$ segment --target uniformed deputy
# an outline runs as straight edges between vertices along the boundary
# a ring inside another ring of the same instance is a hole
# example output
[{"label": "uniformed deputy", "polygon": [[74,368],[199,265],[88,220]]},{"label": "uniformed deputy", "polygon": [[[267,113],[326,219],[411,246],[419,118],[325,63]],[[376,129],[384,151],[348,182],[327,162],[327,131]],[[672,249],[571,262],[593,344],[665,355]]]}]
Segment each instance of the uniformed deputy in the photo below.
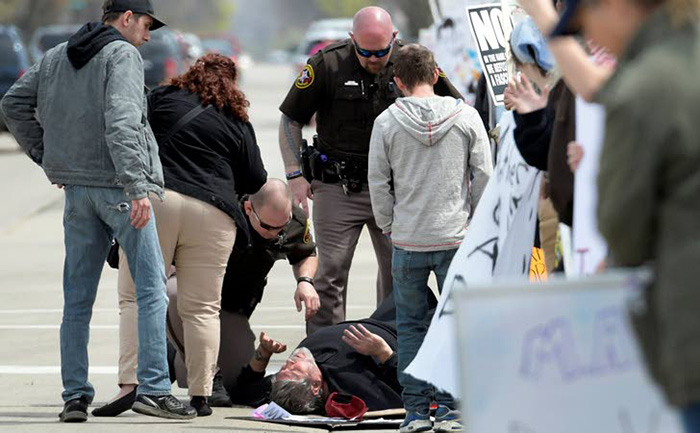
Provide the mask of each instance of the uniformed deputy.
[{"label": "uniformed deputy", "polygon": [[[328,46],[312,57],[299,75],[280,108],[283,114],[280,126],[280,146],[288,180],[296,201],[308,211],[307,197],[314,200],[313,217],[318,241],[320,269],[315,286],[321,299],[321,309],[313,319],[307,322],[307,333],[345,320],[347,281],[353,254],[363,226],[367,225],[378,261],[377,302],[382,300],[392,291],[391,268],[392,245],[376,225],[372,211],[367,183],[367,160],[370,136],[375,118],[400,96],[393,80],[393,55],[401,45],[388,12],[378,7],[366,7],[355,15],[350,39]],[[316,113],[319,156],[314,170],[320,178],[315,178],[310,185],[301,173],[301,158],[302,126],[309,123]],[[439,95],[462,96],[441,73],[434,91]]]},{"label": "uniformed deputy", "polygon": [[[298,206],[293,206],[290,191],[285,183],[278,179],[269,179],[260,191],[252,196],[242,198],[241,206],[246,216],[249,234],[247,241],[236,243],[229,259],[222,289],[222,299],[220,315],[221,325],[221,342],[218,361],[220,371],[215,378],[213,393],[208,402],[212,406],[230,406],[231,402],[222,384],[233,385],[242,367],[255,355],[255,336],[250,328],[249,319],[262,298],[268,274],[277,260],[287,259],[292,266],[297,283],[294,299],[298,312],[304,307],[307,320],[317,312],[320,304],[313,286],[318,263],[315,245],[310,229],[310,222],[304,211]],[[183,337],[181,323],[177,310],[176,282],[172,277],[167,284],[170,301],[168,315],[168,334],[171,342],[181,353]],[[178,361],[177,377],[182,386],[187,373]]]}]

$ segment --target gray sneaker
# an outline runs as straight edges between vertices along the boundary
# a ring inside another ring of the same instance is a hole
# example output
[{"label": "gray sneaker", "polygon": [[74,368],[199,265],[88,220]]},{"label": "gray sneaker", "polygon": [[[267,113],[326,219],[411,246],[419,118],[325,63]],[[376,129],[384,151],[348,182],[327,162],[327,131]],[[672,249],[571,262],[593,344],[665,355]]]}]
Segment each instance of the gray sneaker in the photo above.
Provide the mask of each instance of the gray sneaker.
[{"label": "gray sneaker", "polygon": [[451,432],[458,432],[463,430],[461,422],[461,415],[459,411],[451,409],[444,405],[440,405],[437,410],[435,416],[434,431],[446,433]]},{"label": "gray sneaker", "polygon": [[431,430],[433,426],[430,418],[429,413],[423,414],[416,412],[409,411],[399,429],[400,433],[411,433],[422,432]]},{"label": "gray sneaker", "polygon": [[190,406],[186,406],[179,400],[172,395],[158,396],[144,395],[142,394],[137,396],[136,400],[131,409],[135,412],[145,415],[177,420],[187,420],[195,418],[197,414],[196,410]]}]

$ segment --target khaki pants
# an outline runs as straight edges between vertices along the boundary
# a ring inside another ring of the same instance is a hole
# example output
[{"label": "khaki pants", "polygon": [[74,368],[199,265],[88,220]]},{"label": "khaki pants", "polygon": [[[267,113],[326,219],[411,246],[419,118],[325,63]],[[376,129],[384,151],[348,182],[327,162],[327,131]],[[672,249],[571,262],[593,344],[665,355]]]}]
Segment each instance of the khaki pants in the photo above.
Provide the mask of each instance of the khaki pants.
[{"label": "khaki pants", "polygon": [[545,255],[545,261],[548,274],[554,272],[556,260],[556,243],[558,227],[559,222],[557,213],[552,204],[551,199],[540,199],[538,211],[540,234],[540,243]]},{"label": "khaki pants", "polygon": [[[241,313],[232,313],[221,309],[220,314],[220,347],[218,359],[218,366],[223,378],[224,385],[231,388],[236,382],[242,368],[252,359],[255,349],[256,338],[250,327],[248,317]],[[177,300],[177,276],[172,276],[168,281],[167,286],[169,301],[167,320],[167,330],[169,340],[177,350],[178,355],[175,364],[175,369],[178,385],[182,388],[188,388],[187,375],[187,368],[181,361],[182,357],[186,359],[186,350],[184,344],[184,335],[183,322],[178,313]]]},{"label": "khaki pants", "polygon": [[392,247],[390,240],[383,234],[376,224],[371,206],[369,189],[365,186],[361,192],[345,195],[340,184],[326,184],[319,181],[313,181],[313,217],[319,260],[319,270],[315,279],[315,287],[319,295],[321,304],[319,312],[307,324],[307,335],[321,328],[344,321],[346,312],[348,275],[357,243],[363,227],[367,226],[379,266],[377,280],[377,305],[391,293],[392,289],[391,267]]},{"label": "khaki pants", "polygon": [[[183,320],[184,344],[189,355],[185,360],[188,370],[189,394],[195,396],[211,396],[213,375],[216,371],[216,364],[219,348],[219,313],[221,301],[221,288],[228,260],[235,240],[236,228],[232,218],[217,208],[204,202],[167,189],[164,202],[154,200],[153,205],[160,244],[167,270],[174,261],[177,267],[179,285],[178,300],[178,311]],[[119,277],[120,337],[119,384],[136,384],[137,349],[138,345],[135,290],[124,254],[120,253]]]}]

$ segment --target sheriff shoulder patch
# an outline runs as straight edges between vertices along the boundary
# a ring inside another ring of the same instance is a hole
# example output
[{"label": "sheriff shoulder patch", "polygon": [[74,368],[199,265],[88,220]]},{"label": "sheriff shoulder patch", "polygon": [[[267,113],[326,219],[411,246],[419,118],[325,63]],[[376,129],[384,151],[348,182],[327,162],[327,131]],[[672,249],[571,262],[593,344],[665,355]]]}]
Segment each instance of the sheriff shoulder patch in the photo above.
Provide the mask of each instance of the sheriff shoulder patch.
[{"label": "sheriff shoulder patch", "polygon": [[299,74],[295,82],[295,86],[299,89],[305,89],[309,87],[313,84],[315,78],[315,74],[313,68],[310,64],[307,64]]},{"label": "sheriff shoulder patch", "polygon": [[306,226],[303,238],[303,243],[308,245],[311,241],[311,234],[310,230],[311,226],[311,222],[310,219],[307,219]]}]

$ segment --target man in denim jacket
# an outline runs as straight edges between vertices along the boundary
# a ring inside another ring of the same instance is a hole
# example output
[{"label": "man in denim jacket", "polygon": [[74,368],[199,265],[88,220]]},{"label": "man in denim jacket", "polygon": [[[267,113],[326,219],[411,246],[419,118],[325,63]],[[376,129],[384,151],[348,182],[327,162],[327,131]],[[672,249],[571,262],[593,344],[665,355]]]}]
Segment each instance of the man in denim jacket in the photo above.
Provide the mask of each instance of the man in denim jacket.
[{"label": "man in denim jacket", "polygon": [[192,419],[196,413],[171,396],[166,351],[165,318],[167,306],[164,266],[148,194],[163,195],[163,176],[155,140],[146,119],[143,60],[136,48],[150,40],[150,31],[165,25],[156,18],[151,0],[107,0],[103,6],[104,14],[102,23],[88,23],[66,42],[51,50],[8,91],[1,104],[9,129],[28,156],[44,170],[50,181],[65,191],[64,229],[66,254],[63,279],[64,311],[60,334],[64,408],[59,417],[63,422],[79,422],[87,420],[87,406],[94,398],[94,388],[88,381],[88,353],[89,325],[100,276],[113,236],[126,252],[136,285],[139,313],[139,341],[148,343],[139,345],[138,365],[139,395],[133,409],[140,413],[174,419]]}]

